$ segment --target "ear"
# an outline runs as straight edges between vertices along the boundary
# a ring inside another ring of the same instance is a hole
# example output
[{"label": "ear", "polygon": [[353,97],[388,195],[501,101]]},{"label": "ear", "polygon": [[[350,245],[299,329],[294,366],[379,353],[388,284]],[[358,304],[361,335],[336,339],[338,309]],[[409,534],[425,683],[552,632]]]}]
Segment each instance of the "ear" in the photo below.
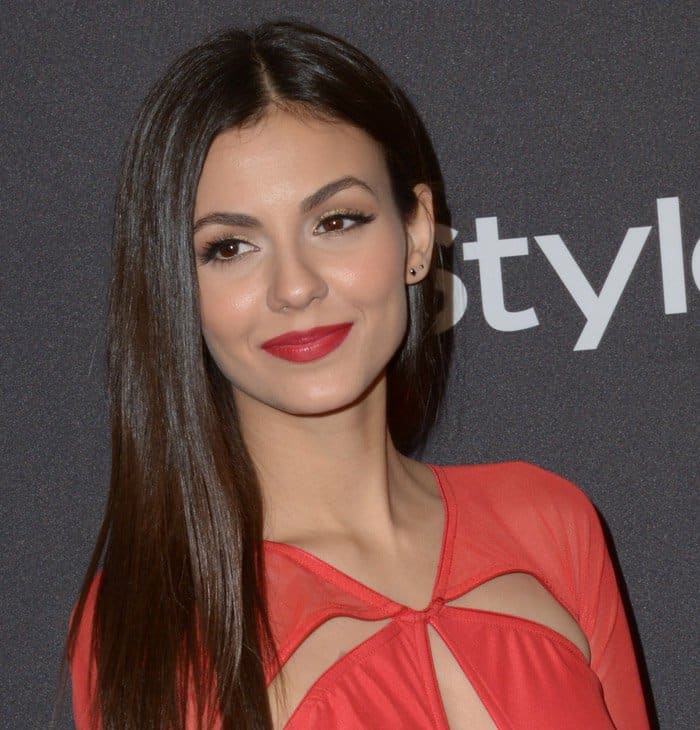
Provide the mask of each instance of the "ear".
[{"label": "ear", "polygon": [[417,201],[417,205],[410,220],[406,224],[407,253],[406,258],[405,280],[407,284],[414,284],[419,282],[427,275],[432,257],[435,231],[432,192],[426,184],[420,183],[413,188]]}]

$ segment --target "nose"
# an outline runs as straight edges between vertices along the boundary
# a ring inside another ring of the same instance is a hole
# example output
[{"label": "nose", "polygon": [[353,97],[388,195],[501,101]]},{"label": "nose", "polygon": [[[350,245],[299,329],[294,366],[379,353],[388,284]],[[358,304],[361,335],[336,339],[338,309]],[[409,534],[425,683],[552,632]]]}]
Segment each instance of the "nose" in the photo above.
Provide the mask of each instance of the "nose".
[{"label": "nose", "polygon": [[274,311],[284,311],[288,309],[303,309],[315,300],[323,299],[328,291],[326,282],[314,262],[312,257],[300,250],[296,245],[284,251],[278,251],[272,266],[272,274],[267,294],[267,304]]}]

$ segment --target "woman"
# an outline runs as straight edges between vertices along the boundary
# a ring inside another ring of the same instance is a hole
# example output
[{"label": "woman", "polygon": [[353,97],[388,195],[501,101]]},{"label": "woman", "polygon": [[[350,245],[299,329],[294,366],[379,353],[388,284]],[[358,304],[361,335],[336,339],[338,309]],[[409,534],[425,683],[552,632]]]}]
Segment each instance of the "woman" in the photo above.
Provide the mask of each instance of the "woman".
[{"label": "woman", "polygon": [[438,402],[444,369],[436,320],[434,217],[444,207],[429,142],[406,98],[369,59],[342,41],[305,26],[281,23],[222,35],[187,53],[172,67],[146,100],[127,149],[116,213],[109,355],[113,448],[112,477],[106,516],[74,617],[69,643],[76,723],[81,728],[447,728],[645,728],[647,723],[627,625],[595,512],[580,491],[552,473],[520,463],[465,467],[430,467],[402,455],[418,441]]}]

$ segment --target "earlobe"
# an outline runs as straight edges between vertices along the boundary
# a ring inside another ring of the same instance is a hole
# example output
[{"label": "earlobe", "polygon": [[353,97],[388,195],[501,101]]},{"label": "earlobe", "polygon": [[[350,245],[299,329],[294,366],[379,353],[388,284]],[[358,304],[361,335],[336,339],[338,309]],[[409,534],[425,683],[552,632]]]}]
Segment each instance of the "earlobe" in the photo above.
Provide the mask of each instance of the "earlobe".
[{"label": "earlobe", "polygon": [[421,183],[413,187],[417,202],[416,208],[412,217],[406,225],[407,243],[406,272],[406,283],[411,284],[419,282],[427,275],[432,257],[435,230],[434,221],[432,192],[427,184]]}]

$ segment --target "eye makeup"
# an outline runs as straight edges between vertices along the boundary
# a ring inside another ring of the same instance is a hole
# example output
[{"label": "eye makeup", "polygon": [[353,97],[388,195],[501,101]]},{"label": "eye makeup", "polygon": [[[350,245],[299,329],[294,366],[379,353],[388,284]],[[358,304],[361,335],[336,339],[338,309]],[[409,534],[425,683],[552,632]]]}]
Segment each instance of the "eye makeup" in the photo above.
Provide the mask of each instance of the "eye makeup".
[{"label": "eye makeup", "polygon": [[[203,249],[197,256],[198,259],[203,265],[212,261],[222,263],[239,258],[244,254],[256,248],[253,244],[243,239],[232,236],[222,236],[206,244]],[[241,247],[248,247],[248,250],[240,251]]]},{"label": "eye makeup", "polygon": [[[339,209],[330,213],[324,214],[315,226],[313,230],[314,235],[333,234],[341,234],[359,225],[363,225],[369,223],[375,219],[374,214],[365,214],[358,210]],[[341,227],[331,226],[325,230],[318,230],[322,226],[334,222],[341,222],[344,221],[350,221],[350,225],[344,225]]]},{"label": "eye makeup", "polygon": [[[196,258],[204,265],[212,261],[220,263],[230,262],[258,248],[253,244],[240,237],[223,235],[206,244]],[[323,215],[313,227],[313,236],[328,235],[341,235],[356,227],[367,224],[375,220],[375,214],[366,214],[358,210],[340,209]],[[322,230],[325,225],[327,230]]]}]

